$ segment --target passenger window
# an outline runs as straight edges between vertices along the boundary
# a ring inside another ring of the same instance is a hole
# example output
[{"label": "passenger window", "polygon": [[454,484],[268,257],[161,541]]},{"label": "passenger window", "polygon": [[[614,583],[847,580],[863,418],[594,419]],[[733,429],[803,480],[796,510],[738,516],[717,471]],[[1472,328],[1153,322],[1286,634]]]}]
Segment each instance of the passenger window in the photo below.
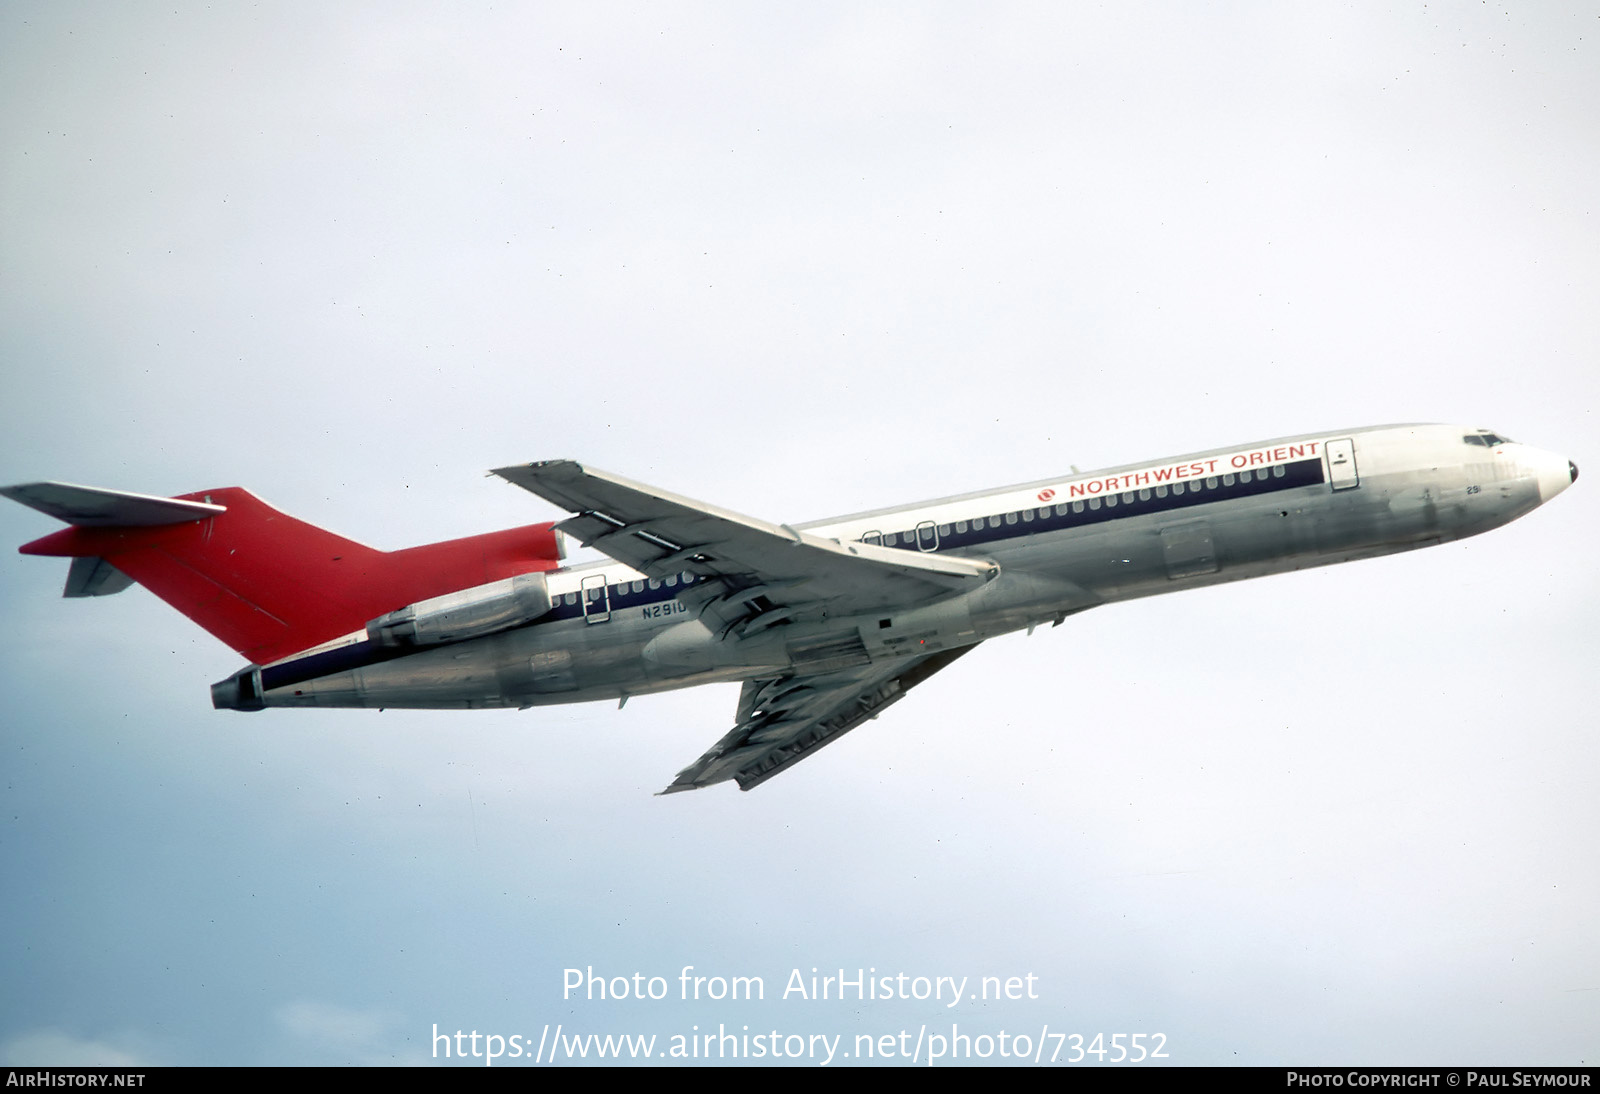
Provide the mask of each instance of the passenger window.
[{"label": "passenger window", "polygon": [[1182,495],[1185,491],[1185,485],[1180,482],[1175,484],[1171,487],[1173,495]]},{"label": "passenger window", "polygon": [[1252,480],[1252,472],[1248,470],[1240,472],[1239,479],[1240,483],[1250,483]]},{"label": "passenger window", "polygon": [[665,585],[668,587],[675,587],[678,583],[678,576],[675,574],[668,576],[665,580]]},{"label": "passenger window", "polygon": [[1102,499],[1098,497],[1095,497],[1090,499],[1088,504],[1090,509],[1097,510],[1102,507]]},{"label": "passenger window", "polygon": [[1018,519],[1018,515],[1015,511],[1005,514],[1005,523],[1008,525],[1013,525],[1017,523]]},{"label": "passenger window", "polygon": [[660,579],[652,578],[647,581],[648,589],[657,590],[661,587],[661,583]]},{"label": "passenger window", "polygon": [[959,533],[964,533],[968,531],[969,525],[967,521],[958,521],[955,526],[956,532]]},{"label": "passenger window", "polygon": [[[1065,516],[1068,512],[1068,506],[1066,502],[1055,505],[1055,516]],[[1075,508],[1079,503],[1075,503]]]},{"label": "passenger window", "polygon": [[577,604],[577,597],[575,593],[571,593],[569,592],[564,595],[563,599],[566,605],[571,606]]},{"label": "passenger window", "polygon": [[1205,488],[1209,490],[1216,489],[1218,485],[1218,481],[1215,476],[1205,478]]},{"label": "passenger window", "polygon": [[1286,468],[1282,465],[1277,465],[1272,468],[1272,473],[1273,477],[1278,478],[1286,477]]},{"label": "passenger window", "polygon": [[1147,488],[1143,488],[1138,491],[1139,500],[1143,501],[1147,501],[1151,500],[1152,494],[1150,489]]},{"label": "passenger window", "polygon": [[1236,482],[1236,475],[1229,473],[1223,476],[1222,481],[1224,486],[1233,486]]},{"label": "passenger window", "polygon": [[951,526],[948,524],[940,524],[937,529],[939,537],[948,536],[951,532]]},{"label": "passenger window", "polygon": [[974,530],[985,530],[985,521],[983,517],[973,519],[972,526]]},{"label": "passenger window", "polygon": [[1113,494],[1114,495],[1108,495],[1105,499],[1105,503],[1108,508],[1114,507],[1118,504],[1119,500],[1118,496]]},{"label": "passenger window", "polygon": [[1080,514],[1084,512],[1085,507],[1083,501],[1074,501],[1071,507],[1073,513]]},{"label": "passenger window", "polygon": [[895,533],[887,533],[883,538],[883,546],[895,546],[898,541]]},{"label": "passenger window", "polygon": [[1165,498],[1168,494],[1168,488],[1164,485],[1156,487],[1155,494],[1157,498]]},{"label": "passenger window", "polygon": [[1035,515],[1033,510],[1031,508],[1021,512],[1021,520],[1025,523],[1031,523],[1034,519]]}]

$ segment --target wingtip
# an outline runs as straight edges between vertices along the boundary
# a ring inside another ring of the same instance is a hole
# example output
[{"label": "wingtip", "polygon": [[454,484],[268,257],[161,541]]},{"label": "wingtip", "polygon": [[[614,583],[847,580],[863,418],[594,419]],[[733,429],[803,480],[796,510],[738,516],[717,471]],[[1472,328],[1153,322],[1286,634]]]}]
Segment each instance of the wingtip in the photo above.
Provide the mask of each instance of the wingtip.
[{"label": "wingtip", "polygon": [[577,461],[569,459],[556,459],[552,460],[536,461],[491,469],[488,473],[501,478],[516,485],[528,488],[529,480],[548,474],[554,471],[570,469],[580,474],[583,469]]}]

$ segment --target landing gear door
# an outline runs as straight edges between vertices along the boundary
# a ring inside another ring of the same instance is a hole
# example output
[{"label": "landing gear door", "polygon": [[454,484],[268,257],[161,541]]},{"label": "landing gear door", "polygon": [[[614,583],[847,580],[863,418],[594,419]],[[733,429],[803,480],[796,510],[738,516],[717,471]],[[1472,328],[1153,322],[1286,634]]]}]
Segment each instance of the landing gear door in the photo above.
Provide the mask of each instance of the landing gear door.
[{"label": "landing gear door", "polygon": [[1207,521],[1195,520],[1162,528],[1160,532],[1164,559],[1169,579],[1176,580],[1218,572],[1215,547]]},{"label": "landing gear door", "polygon": [[604,623],[610,619],[609,589],[604,575],[591,575],[583,579],[580,600],[585,621],[590,624]]},{"label": "landing gear door", "polygon": [[1356,463],[1353,440],[1347,438],[1327,441],[1325,447],[1332,490],[1337,491],[1359,487],[1359,476]]}]

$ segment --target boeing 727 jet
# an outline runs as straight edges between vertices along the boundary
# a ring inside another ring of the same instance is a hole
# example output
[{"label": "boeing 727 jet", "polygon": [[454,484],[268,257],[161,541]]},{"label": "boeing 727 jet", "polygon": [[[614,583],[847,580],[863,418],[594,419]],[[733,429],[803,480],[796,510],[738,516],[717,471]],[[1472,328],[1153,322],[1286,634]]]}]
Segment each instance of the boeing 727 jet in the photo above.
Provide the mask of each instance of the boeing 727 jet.
[{"label": "boeing 727 jet", "polygon": [[[1403,551],[1460,539],[1508,523],[1550,500],[1578,478],[1568,459],[1483,430],[1443,425],[1402,425],[1284,438],[804,524],[774,524],[680,497],[568,460],[503,467],[496,474],[574,514],[564,520],[392,552],[377,551],[288,517],[236,487],[166,498],[47,482],[0,488],[1,493],[72,525],[21,547],[22,553],[72,557],[64,596],[94,596],[142,583],[251,662],[211,688],[216,708],[258,712],[267,707],[517,708],[633,696],[713,682],[743,682],[733,728],[663,791],[691,790],[731,779],[750,790],[876,715],[980,642],[1116,601]],[[604,553],[611,560],[565,567],[562,534]]]}]

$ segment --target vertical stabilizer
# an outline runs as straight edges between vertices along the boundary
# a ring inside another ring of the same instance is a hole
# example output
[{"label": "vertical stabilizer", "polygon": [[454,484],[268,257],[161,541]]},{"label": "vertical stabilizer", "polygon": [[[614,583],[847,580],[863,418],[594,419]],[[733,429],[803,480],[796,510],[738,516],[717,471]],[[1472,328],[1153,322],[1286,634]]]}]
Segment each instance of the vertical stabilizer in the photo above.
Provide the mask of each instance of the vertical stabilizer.
[{"label": "vertical stabilizer", "polygon": [[74,558],[65,596],[106,595],[136,580],[254,663],[267,663],[361,629],[367,621],[415,602],[525,573],[557,568],[561,554],[552,524],[538,524],[391,552],[376,550],[281,513],[243,489],[229,487],[169,499],[51,482],[0,488],[0,493],[68,522],[73,526],[23,546],[22,553]]}]

